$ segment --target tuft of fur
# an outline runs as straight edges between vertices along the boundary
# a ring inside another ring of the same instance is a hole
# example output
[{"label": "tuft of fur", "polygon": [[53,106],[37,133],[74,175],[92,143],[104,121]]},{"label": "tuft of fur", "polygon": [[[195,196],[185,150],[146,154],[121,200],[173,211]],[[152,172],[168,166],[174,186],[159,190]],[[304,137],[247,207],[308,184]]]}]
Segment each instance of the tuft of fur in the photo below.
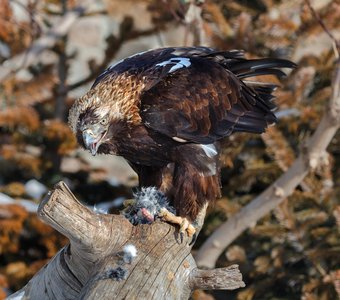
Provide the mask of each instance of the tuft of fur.
[{"label": "tuft of fur", "polygon": [[134,192],[135,202],[131,205],[124,211],[124,215],[131,223],[135,225],[142,224],[148,224],[152,223],[160,212],[161,208],[165,208],[169,211],[175,214],[175,209],[169,205],[169,201],[165,195],[155,187],[143,187],[135,193]]},{"label": "tuft of fur", "polygon": [[123,259],[124,263],[126,263],[131,264],[134,258],[137,257],[137,248],[132,244],[128,244],[123,247]]},{"label": "tuft of fur", "polygon": [[129,273],[128,270],[125,269],[121,267],[117,267],[117,268],[107,270],[105,274],[104,273],[101,279],[110,279],[118,281],[126,280],[128,276]]}]

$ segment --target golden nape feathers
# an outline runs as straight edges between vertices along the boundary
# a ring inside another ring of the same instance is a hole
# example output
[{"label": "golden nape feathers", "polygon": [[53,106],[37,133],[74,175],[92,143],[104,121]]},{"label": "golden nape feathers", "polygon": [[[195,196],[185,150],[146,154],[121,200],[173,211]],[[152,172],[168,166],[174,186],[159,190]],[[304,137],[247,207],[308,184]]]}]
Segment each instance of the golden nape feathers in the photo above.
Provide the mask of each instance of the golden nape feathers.
[{"label": "golden nape feathers", "polygon": [[119,76],[115,76],[111,80],[107,80],[100,82],[83,96],[76,100],[69,113],[69,125],[74,133],[76,133],[77,125],[80,115],[89,110],[95,110],[95,111],[99,118],[107,115],[110,120],[118,119],[125,120],[129,122],[138,123],[141,121],[138,111],[139,96],[141,91],[144,86],[141,80],[135,76],[124,74],[120,74]]}]

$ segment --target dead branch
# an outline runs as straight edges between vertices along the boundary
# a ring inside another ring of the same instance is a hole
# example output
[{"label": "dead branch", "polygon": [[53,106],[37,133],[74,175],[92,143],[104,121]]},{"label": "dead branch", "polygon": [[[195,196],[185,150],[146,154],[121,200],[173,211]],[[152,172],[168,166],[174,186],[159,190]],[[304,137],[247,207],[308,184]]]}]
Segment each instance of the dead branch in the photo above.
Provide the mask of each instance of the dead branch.
[{"label": "dead branch", "polygon": [[221,268],[210,270],[195,269],[191,271],[190,276],[189,282],[192,289],[202,289],[206,290],[213,289],[236,289],[240,287],[240,280],[243,280],[240,271],[239,273],[238,265],[232,265],[226,268]]},{"label": "dead branch", "polygon": [[[144,30],[130,29],[126,30],[125,26],[120,26],[120,31],[118,37],[112,36],[108,37],[106,41],[107,41],[107,46],[104,59],[97,65],[91,67],[92,69],[90,74],[84,78],[80,79],[80,80],[69,85],[68,88],[69,90],[73,90],[96,79],[108,66],[119,51],[125,42],[145,36],[148,36],[156,33],[158,28],[153,28]],[[122,24],[130,19],[127,17],[123,20]]]},{"label": "dead branch", "polygon": [[[68,92],[67,80],[68,60],[66,52],[66,48],[67,36],[65,35],[60,38],[58,53],[58,73],[59,81],[56,90],[56,100],[55,113],[55,117],[63,121],[66,121],[66,116],[65,112],[66,106],[65,104]],[[62,13],[64,17],[68,13],[67,4],[67,0],[62,0]],[[61,161],[56,159],[54,163],[55,167],[59,169]]]},{"label": "dead branch", "polygon": [[329,105],[318,126],[314,134],[306,144],[304,150],[285,173],[279,178],[267,189],[218,228],[205,242],[199,250],[195,258],[198,266],[209,268],[214,267],[218,258],[226,247],[231,243],[245,230],[254,224],[283,201],[294,192],[295,188],[301,183],[310,170],[316,169],[326,152],[327,147],[338,130],[340,126],[340,58],[338,57],[332,84],[332,96],[329,102]]},{"label": "dead branch", "polygon": [[36,63],[41,59],[39,55],[46,49],[51,49],[62,37],[66,35],[71,27],[80,15],[84,13],[84,9],[80,7],[68,12],[61,18],[60,22],[54,24],[50,30],[45,34],[34,42],[32,46],[25,52],[11,58],[4,62],[0,68],[0,81],[4,80],[7,76],[21,68],[26,68]]},{"label": "dead branch", "polygon": [[340,39],[339,42],[327,27],[323,21],[320,16],[315,10],[310,2],[310,0],[305,0],[305,2],[312,14],[315,20],[319,23],[323,30],[335,44],[338,52],[339,52],[340,48]]},{"label": "dead branch", "polygon": [[[59,182],[53,191],[46,196],[39,206],[38,213],[41,219],[69,238],[70,244],[66,246],[42,269],[31,280],[24,288],[7,298],[16,300],[19,295],[22,299],[188,299],[193,289],[201,288],[208,289],[235,289],[244,286],[237,264],[226,268],[207,271],[198,269],[190,251],[189,238],[185,237],[182,243],[178,240],[178,229],[171,225],[163,222],[157,221],[150,225],[143,225],[133,226],[123,215],[115,215],[97,214],[82,205],[63,182]],[[200,230],[205,216],[205,210],[200,215],[197,221]],[[135,249],[130,252],[126,249],[130,248]]]}]

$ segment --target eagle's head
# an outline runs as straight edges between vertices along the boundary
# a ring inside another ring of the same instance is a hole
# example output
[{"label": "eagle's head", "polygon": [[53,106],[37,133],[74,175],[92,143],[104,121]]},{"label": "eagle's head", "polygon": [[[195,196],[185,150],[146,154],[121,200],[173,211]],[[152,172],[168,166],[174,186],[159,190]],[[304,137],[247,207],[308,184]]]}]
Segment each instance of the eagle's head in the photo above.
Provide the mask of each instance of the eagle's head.
[{"label": "eagle's head", "polygon": [[110,142],[110,138],[111,134],[109,134],[110,122],[108,114],[99,114],[97,110],[89,109],[83,113],[79,116],[76,135],[79,143],[86,149],[90,151],[92,155],[96,155],[100,147],[105,144]]},{"label": "eagle's head", "polygon": [[77,100],[70,111],[69,118],[69,125],[76,136],[79,144],[84,148],[90,151],[92,155],[96,155],[97,153],[110,154],[117,154],[117,140],[125,134],[127,123],[125,119],[113,105],[108,105],[97,96],[91,97],[93,95],[87,95]]},{"label": "eagle's head", "polygon": [[102,80],[94,86],[83,96],[76,100],[69,112],[69,124],[73,132],[76,134],[79,144],[89,151],[94,155],[98,153],[111,154],[119,154],[117,143],[118,140],[126,139],[128,128],[141,123],[141,119],[138,106],[139,100],[139,96],[144,84],[139,84],[136,78],[130,75],[122,74],[120,75],[111,77]]},{"label": "eagle's head", "polygon": [[100,154],[110,154],[119,155],[118,145],[120,140],[124,139],[128,130],[128,123],[124,120],[113,116],[101,108],[94,109],[90,108],[80,115],[76,127],[76,136],[79,144],[93,155]]}]

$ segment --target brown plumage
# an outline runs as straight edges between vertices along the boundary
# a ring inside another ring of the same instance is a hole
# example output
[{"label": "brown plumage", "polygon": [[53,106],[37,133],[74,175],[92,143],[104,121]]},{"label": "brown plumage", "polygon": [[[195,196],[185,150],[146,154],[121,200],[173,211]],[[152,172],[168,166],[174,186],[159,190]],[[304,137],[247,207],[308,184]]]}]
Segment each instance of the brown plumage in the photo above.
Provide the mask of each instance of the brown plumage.
[{"label": "brown plumage", "polygon": [[154,50],[132,56],[111,67],[98,77],[90,91],[75,102],[70,112],[69,121],[71,127],[76,134],[80,145],[91,151],[93,155],[97,153],[113,154],[123,156],[138,174],[140,186],[155,186],[164,192],[175,206],[178,215],[194,220],[202,206],[220,195],[219,178],[219,140],[235,132],[243,131],[257,133],[262,133],[269,124],[276,122],[276,118],[272,111],[274,106],[271,102],[275,85],[244,81],[245,78],[264,74],[285,75],[279,68],[291,68],[295,66],[291,61],[277,59],[246,60],[241,51],[219,52],[209,48],[198,47],[194,48],[166,48]]}]

